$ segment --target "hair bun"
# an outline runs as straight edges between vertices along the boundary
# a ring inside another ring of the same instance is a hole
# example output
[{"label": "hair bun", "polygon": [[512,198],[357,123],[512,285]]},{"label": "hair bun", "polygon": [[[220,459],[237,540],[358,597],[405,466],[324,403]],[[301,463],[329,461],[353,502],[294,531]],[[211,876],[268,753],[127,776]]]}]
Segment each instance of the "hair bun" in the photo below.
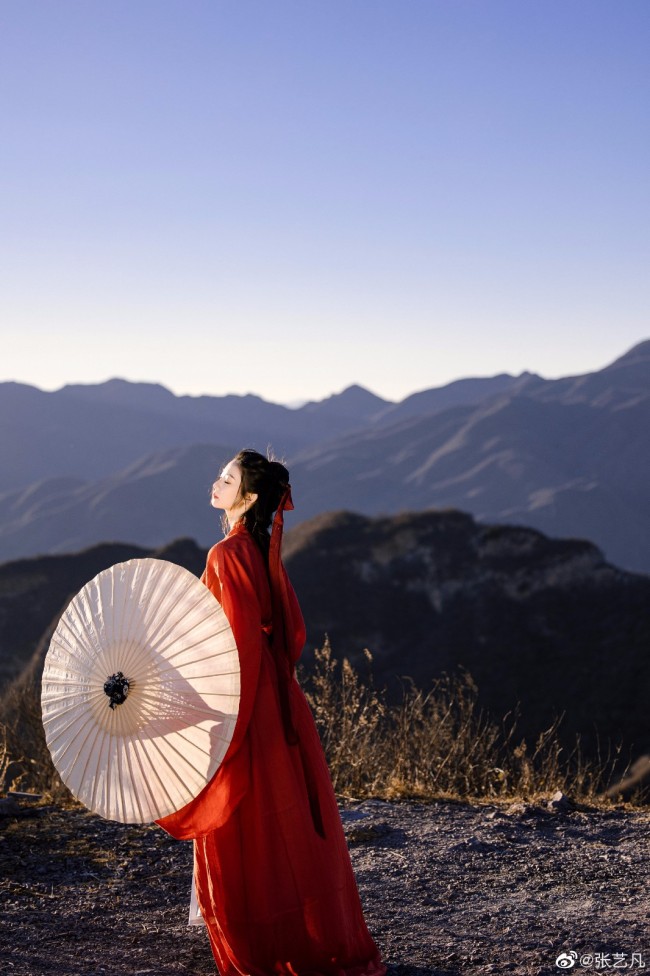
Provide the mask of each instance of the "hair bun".
[{"label": "hair bun", "polygon": [[277,485],[283,489],[287,487],[289,483],[289,473],[286,467],[281,463],[273,460],[269,462],[269,473]]}]

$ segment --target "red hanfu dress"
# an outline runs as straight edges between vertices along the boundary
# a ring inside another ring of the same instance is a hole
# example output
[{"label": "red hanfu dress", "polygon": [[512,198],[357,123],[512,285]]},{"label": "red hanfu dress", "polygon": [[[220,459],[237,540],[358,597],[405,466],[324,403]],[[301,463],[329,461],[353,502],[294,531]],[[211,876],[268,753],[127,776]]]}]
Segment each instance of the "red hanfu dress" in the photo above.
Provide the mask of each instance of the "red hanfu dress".
[{"label": "red hanfu dress", "polygon": [[202,580],[221,603],[233,630],[240,656],[241,676],[240,709],[233,739],[219,771],[196,800],[158,823],[176,838],[195,840],[195,881],[197,898],[221,976],[272,976],[384,976],[386,970],[366,927],[331,780],[311,711],[292,671],[305,642],[305,630],[297,599],[281,563],[285,657],[279,662],[276,642],[271,641],[274,618],[269,577],[263,555],[243,523],[237,523],[226,538],[210,550]]}]

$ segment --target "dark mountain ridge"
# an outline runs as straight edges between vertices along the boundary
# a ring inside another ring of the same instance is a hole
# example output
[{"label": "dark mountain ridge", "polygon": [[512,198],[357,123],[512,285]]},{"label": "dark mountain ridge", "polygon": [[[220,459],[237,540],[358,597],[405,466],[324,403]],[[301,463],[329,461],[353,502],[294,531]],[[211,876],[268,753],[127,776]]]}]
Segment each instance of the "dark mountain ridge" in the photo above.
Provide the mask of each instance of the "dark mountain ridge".
[{"label": "dark mountain ridge", "polygon": [[[568,747],[580,732],[586,754],[593,756],[599,741],[620,739],[636,754],[650,750],[646,703],[650,692],[650,578],[621,571],[606,563],[597,547],[585,541],[551,539],[536,531],[514,526],[480,525],[467,514],[453,510],[373,518],[343,512],[319,516],[286,533],[285,562],[301,602],[308,630],[305,665],[328,633],[336,656],[362,664],[364,647],[372,651],[375,679],[380,685],[387,683],[394,693],[398,676],[409,675],[423,688],[444,671],[468,670],[478,685],[480,703],[497,720],[520,705],[519,733],[533,739],[559,715],[566,713],[560,731]],[[18,561],[0,566],[0,673],[6,682],[27,666],[36,675],[48,642],[38,641],[73,595],[96,573],[117,561],[152,554],[150,550],[114,545],[97,547],[78,554]],[[207,552],[188,539],[152,553],[201,573]]]},{"label": "dark mountain ridge", "polygon": [[562,732],[566,744],[579,732],[588,751],[596,749],[597,737],[623,738],[642,752],[650,747],[645,705],[650,689],[650,578],[621,571],[605,562],[601,552],[586,540],[552,539],[534,530],[515,526],[481,525],[464,512],[420,512],[375,519],[348,513],[324,514],[294,529],[287,539],[286,562],[302,602],[311,646],[317,645],[326,631],[336,652],[360,663],[362,647],[370,648],[380,683],[405,674],[425,688],[433,676],[462,667],[471,673],[492,716],[502,716],[521,702],[521,732],[530,737],[549,726],[554,716],[565,713]]}]

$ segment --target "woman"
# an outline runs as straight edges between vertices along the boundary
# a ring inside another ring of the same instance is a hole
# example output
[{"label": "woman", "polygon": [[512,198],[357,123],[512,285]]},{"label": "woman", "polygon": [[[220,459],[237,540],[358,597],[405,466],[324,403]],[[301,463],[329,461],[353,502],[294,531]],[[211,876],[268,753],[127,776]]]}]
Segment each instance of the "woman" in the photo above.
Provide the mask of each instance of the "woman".
[{"label": "woman", "polygon": [[[244,450],[228,463],[213,486],[211,505],[225,512],[229,535],[210,550],[202,579],[222,605],[232,627],[240,655],[241,677],[240,709],[233,739],[220,769],[198,798],[178,812],[158,822],[178,839],[195,838],[195,883],[198,903],[208,930],[215,959],[222,976],[285,974],[289,976],[383,976],[386,971],[366,927],[328,769],[310,709],[293,673],[306,637],[298,602],[279,557],[284,509],[292,509],[288,469],[254,451]],[[272,535],[268,530],[275,511]]]}]

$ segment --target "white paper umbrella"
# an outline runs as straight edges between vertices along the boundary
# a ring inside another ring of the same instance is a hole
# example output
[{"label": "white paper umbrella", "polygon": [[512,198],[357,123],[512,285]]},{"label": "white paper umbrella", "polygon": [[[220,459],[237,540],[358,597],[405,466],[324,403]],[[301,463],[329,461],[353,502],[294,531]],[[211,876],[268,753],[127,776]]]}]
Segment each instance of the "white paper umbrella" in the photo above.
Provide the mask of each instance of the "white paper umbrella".
[{"label": "white paper umbrella", "polygon": [[151,822],[179,809],[200,793],[219,767],[232,738],[239,705],[240,681],[239,657],[231,628],[218,601],[198,579],[180,566],[158,559],[136,559],[115,565],[96,576],[73,599],[61,617],[46,656],[42,684],[42,710],[46,739],[55,765],[68,788],[85,805],[105,818],[128,823]]}]

